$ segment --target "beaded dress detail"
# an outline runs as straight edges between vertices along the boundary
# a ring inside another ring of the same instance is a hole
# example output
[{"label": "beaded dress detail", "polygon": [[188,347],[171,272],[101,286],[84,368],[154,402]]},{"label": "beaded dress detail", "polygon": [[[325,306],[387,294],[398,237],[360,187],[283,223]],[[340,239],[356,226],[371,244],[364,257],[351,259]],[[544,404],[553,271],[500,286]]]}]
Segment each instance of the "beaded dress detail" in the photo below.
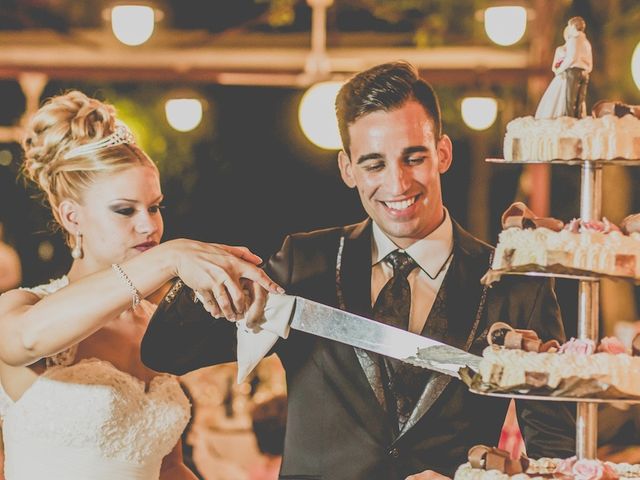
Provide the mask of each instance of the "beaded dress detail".
[{"label": "beaded dress detail", "polygon": [[[75,348],[54,356],[46,365],[51,365],[15,403],[0,389],[0,411],[5,451],[5,475],[7,480],[59,479],[63,480],[105,480],[109,479],[158,480],[162,460],[174,447],[189,419],[190,405],[176,378],[168,375],[161,375],[152,379],[147,388],[144,382],[100,359],[84,359],[74,364]],[[68,284],[65,276],[46,285],[27,290],[41,297],[54,292]]]}]

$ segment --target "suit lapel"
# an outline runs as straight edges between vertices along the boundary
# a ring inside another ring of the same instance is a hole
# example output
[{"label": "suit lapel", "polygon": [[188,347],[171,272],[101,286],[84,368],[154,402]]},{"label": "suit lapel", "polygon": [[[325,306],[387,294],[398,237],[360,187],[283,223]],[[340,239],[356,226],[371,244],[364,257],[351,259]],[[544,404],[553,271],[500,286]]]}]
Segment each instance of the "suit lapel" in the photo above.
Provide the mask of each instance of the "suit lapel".
[{"label": "suit lapel", "polygon": [[[364,350],[336,342],[328,342],[331,356],[336,363],[335,367],[350,374],[338,376],[346,382],[338,387],[340,392],[354,392],[357,397],[350,400],[350,404],[360,406],[356,410],[362,417],[367,428],[373,436],[383,442],[387,441],[392,430],[389,421],[371,422],[370,418],[386,419],[387,415],[384,409],[384,395],[380,381],[380,373],[377,365]],[[337,269],[337,291],[340,308],[371,319],[371,221],[367,220],[357,225],[350,233],[345,233],[342,251],[338,256],[340,264]],[[355,383],[348,384],[347,380]]]},{"label": "suit lapel", "polygon": [[[453,221],[454,253],[452,261],[433,307],[437,307],[439,301],[444,303],[444,311],[431,310],[421,335],[442,341],[448,344],[468,351],[476,334],[482,312],[480,307],[487,288],[480,285],[480,278],[488,267],[488,257],[485,251],[479,248],[479,242],[463,230],[457,223]],[[400,433],[398,439],[417,423],[431,408],[453,378],[444,374],[433,372],[409,419]]]},{"label": "suit lapel", "polygon": [[340,262],[338,286],[338,297],[342,296],[343,304],[339,306],[349,311],[369,318],[371,314],[371,222],[368,220],[357,225],[351,233],[345,235]]}]

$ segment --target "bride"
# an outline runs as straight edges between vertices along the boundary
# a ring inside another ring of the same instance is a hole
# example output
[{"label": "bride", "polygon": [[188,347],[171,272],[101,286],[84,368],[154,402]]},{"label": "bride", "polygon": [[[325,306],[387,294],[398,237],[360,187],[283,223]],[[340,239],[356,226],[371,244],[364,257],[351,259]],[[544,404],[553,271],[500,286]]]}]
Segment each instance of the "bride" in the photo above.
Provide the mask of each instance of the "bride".
[{"label": "bride", "polygon": [[127,127],[116,120],[113,107],[74,91],[51,99],[30,120],[23,145],[25,152],[24,172],[45,194],[55,219],[72,249],[73,262],[67,274],[44,285],[7,292],[0,297],[0,404],[5,455],[6,480],[61,479],[67,480],[158,479],[195,479],[182,462],[179,437],[189,417],[189,404],[175,377],[158,374],[142,365],[139,345],[154,306],[146,299],[176,276],[196,290],[210,314],[231,319],[261,311],[266,291],[282,291],[256,266],[261,260],[246,249],[181,239],[160,243],[163,229],[159,175],[156,166],[137,145]]},{"label": "bride", "polygon": [[[554,77],[547,87],[538,105],[535,115],[535,119],[546,119],[555,118],[567,115],[566,104],[567,76],[563,71],[558,70],[566,54],[566,44],[564,44],[556,48],[552,66]],[[568,38],[568,29],[566,27],[563,34],[566,43]]]}]

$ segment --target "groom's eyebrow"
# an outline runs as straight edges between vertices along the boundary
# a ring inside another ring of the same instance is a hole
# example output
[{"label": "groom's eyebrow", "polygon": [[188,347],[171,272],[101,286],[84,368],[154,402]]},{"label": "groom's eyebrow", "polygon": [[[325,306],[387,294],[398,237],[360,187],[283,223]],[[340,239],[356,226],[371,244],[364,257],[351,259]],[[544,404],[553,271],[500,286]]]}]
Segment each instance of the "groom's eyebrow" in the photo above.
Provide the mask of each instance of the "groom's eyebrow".
[{"label": "groom's eyebrow", "polygon": [[403,149],[402,154],[404,156],[408,156],[414,153],[423,153],[428,151],[428,150],[425,146],[419,145],[417,146],[413,146]]},{"label": "groom's eyebrow", "polygon": [[357,159],[357,164],[360,164],[369,160],[376,159],[382,159],[385,157],[380,153],[370,153],[362,155]]}]

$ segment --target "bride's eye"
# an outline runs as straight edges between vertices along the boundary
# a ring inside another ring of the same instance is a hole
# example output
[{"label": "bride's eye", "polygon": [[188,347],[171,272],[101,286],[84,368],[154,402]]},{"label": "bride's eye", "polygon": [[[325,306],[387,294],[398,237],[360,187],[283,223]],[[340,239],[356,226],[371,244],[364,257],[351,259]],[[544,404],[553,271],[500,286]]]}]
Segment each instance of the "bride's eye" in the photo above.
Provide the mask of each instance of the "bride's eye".
[{"label": "bride's eye", "polygon": [[150,207],[149,207],[148,211],[153,214],[158,213],[166,207],[163,205],[157,204],[159,205],[154,205]]},{"label": "bride's eye", "polygon": [[135,209],[131,207],[126,207],[122,208],[117,208],[113,209],[114,212],[121,215],[126,216],[132,216],[135,211]]}]

